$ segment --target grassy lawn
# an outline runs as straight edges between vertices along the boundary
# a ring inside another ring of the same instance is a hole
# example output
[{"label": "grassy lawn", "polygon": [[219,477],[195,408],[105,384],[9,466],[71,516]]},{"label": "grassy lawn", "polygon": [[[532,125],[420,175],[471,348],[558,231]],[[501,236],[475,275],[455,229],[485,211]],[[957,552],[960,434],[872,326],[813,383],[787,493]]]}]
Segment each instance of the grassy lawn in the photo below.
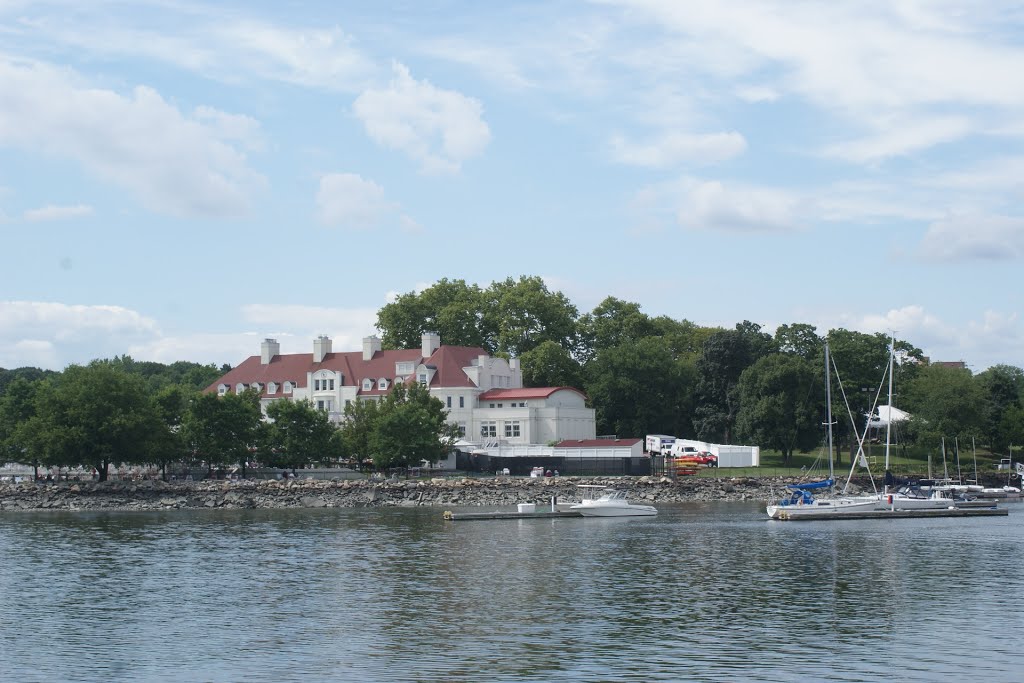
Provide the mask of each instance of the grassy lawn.
[{"label": "grassy lawn", "polygon": [[[828,470],[827,455],[824,450],[793,454],[790,467],[784,466],[781,452],[761,449],[761,467],[746,468],[710,468],[699,471],[698,476],[712,477],[725,476],[788,476],[799,477],[803,475],[813,478],[826,475]],[[931,459],[931,476],[937,478],[944,477],[946,471],[951,478],[958,478],[955,451],[947,445],[944,468],[941,448],[905,447],[891,447],[890,452],[890,466],[896,476],[901,477],[915,476],[926,477],[929,472],[929,455]],[[865,446],[865,454],[872,475],[883,477],[885,468],[885,444],[871,444]],[[1008,456],[979,450],[976,455],[978,476],[994,473],[1001,459]],[[960,448],[960,478],[975,479],[975,456],[970,448]],[[848,448],[844,448],[834,467],[837,477],[845,477],[849,471],[851,462]],[[865,468],[858,466],[854,472],[854,476],[866,474]],[[1014,460],[1019,460],[1021,455],[1018,451]]]}]

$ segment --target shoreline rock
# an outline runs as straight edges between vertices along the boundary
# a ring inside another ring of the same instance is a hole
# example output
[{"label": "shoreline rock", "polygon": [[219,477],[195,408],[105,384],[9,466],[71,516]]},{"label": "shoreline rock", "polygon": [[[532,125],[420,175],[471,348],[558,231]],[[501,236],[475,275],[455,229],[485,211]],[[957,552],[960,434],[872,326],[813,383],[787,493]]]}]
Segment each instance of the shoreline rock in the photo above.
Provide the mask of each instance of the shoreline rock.
[{"label": "shoreline rock", "polygon": [[[393,507],[507,507],[526,502],[547,504],[553,496],[564,501],[578,500],[577,485],[583,483],[609,486],[626,491],[631,500],[647,503],[707,502],[714,501],[768,501],[797,479],[784,477],[691,477],[677,479],[648,476],[624,477],[565,477],[551,478],[501,477],[489,478],[451,477],[420,480],[293,480],[281,481],[265,480],[174,482],[155,480],[120,482],[0,483],[0,511],[75,510],[113,510],[132,511],[186,509],[247,509]],[[855,483],[871,488],[868,481]]]}]

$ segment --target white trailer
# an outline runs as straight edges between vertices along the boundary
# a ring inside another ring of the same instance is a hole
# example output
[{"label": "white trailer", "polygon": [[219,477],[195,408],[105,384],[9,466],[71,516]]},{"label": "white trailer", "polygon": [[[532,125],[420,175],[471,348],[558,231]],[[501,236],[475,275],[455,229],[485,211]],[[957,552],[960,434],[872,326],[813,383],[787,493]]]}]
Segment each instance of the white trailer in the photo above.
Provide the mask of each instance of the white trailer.
[{"label": "white trailer", "polygon": [[675,442],[675,449],[680,451],[686,447],[692,447],[701,452],[709,452],[718,458],[718,467],[756,467],[760,465],[760,449],[756,446],[751,446],[716,444],[696,440],[678,439]]},{"label": "white trailer", "polygon": [[645,450],[648,454],[667,455],[670,453],[672,446],[676,441],[676,437],[668,435],[656,434],[646,435],[645,444]]}]

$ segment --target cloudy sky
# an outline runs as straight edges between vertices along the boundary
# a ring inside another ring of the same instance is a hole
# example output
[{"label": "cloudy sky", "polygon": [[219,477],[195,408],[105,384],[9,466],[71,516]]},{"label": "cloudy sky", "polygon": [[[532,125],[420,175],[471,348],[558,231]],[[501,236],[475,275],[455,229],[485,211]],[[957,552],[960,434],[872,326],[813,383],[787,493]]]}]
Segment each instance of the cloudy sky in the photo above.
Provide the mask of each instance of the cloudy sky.
[{"label": "cloudy sky", "polygon": [[889,332],[917,344],[934,360],[963,360],[976,372],[1000,362],[1024,367],[1024,4],[1019,2],[722,0],[706,3],[648,0],[489,3],[448,1],[238,2],[0,0],[0,360],[0,366],[54,368],[125,353],[140,360],[239,363],[273,335],[287,352],[311,351],[316,334],[332,335],[336,350],[356,350],[388,297],[452,277],[485,286],[509,276],[539,275],[586,312],[608,295],[640,303],[646,313],[729,327],[746,318],[772,330],[782,322]]}]

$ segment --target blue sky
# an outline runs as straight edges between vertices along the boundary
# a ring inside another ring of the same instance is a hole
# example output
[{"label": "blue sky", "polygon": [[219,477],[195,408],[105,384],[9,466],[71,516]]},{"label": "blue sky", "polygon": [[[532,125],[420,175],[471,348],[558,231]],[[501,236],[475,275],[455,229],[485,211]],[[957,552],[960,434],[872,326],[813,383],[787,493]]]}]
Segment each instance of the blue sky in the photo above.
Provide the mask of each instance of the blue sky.
[{"label": "blue sky", "polygon": [[0,367],[38,366],[52,369],[126,353],[139,360],[239,363],[271,335],[289,352],[309,352],[317,334],[332,335],[335,350],[357,350],[389,298],[448,277],[484,286],[509,276],[540,275],[585,313],[608,295],[639,303],[645,312],[712,325],[801,323],[898,334],[936,360],[963,360],[976,372],[1000,362],[1024,367],[1024,214],[1024,5],[1018,2],[856,2],[612,0],[597,2],[103,2],[0,1],[0,229],[5,256],[0,274]]}]

